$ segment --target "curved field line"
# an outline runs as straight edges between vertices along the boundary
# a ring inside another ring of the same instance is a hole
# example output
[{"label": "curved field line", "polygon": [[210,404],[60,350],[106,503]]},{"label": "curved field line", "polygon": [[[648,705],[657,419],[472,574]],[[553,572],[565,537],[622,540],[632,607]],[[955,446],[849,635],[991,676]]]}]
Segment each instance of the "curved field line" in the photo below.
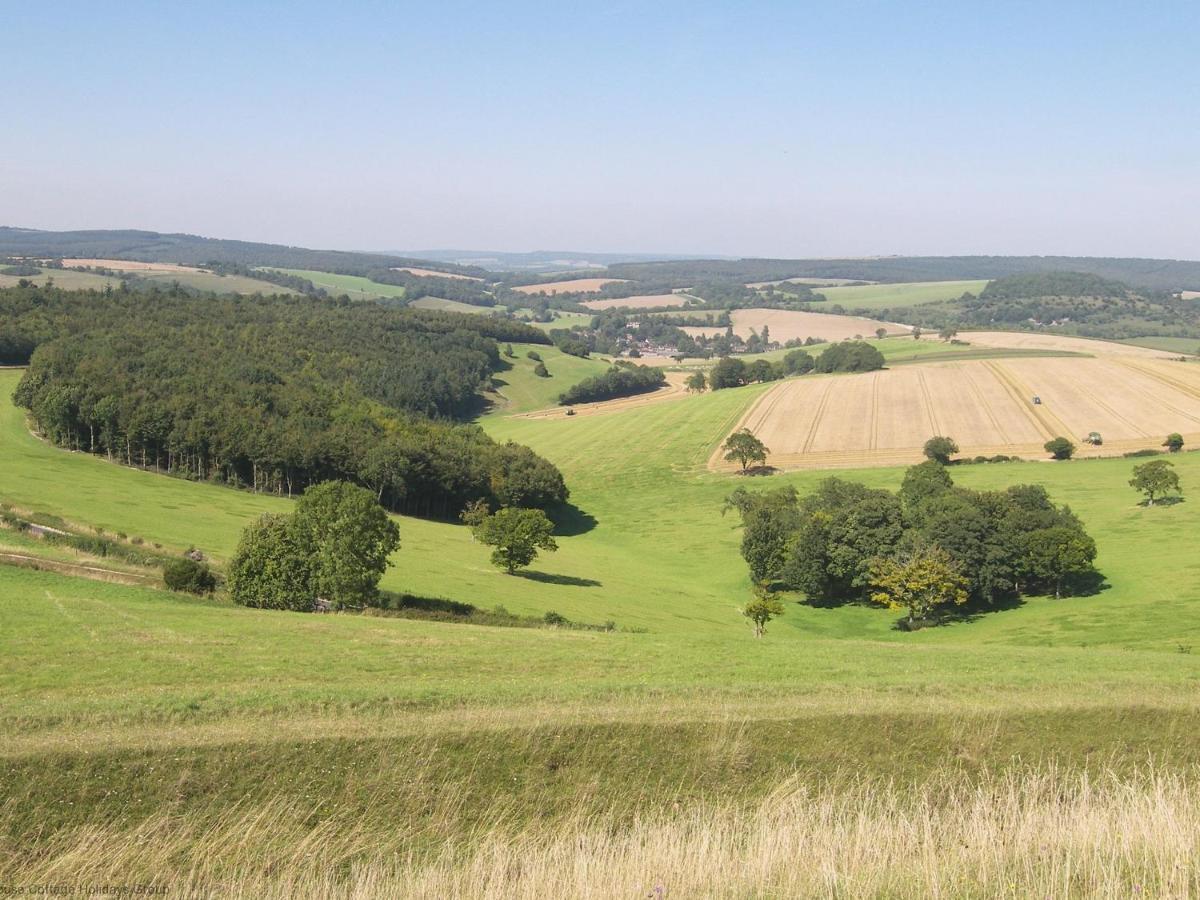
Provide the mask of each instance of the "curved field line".
[{"label": "curved field line", "polygon": [[981,389],[971,374],[971,370],[967,370],[963,374],[971,392],[975,397],[978,407],[995,429],[997,434],[1003,438],[1006,444],[1013,443],[1008,431],[1004,428],[993,412],[991,405],[987,403]]},{"label": "curved field line", "polygon": [[1119,360],[1118,364],[1127,367],[1163,384],[1170,386],[1191,397],[1200,399],[1200,388],[1153,369],[1147,368],[1133,361]]},{"label": "curved field line", "polygon": [[[1033,393],[1013,375],[1003,370],[998,364],[989,361],[986,364],[1028,417],[1048,440],[1058,435],[1066,435],[1069,430],[1062,421],[1052,414],[1031,405],[1027,399]],[[1059,429],[1056,434],[1055,427]]]},{"label": "curved field line", "polygon": [[1142,437],[1150,437],[1150,433],[1146,431],[1097,396],[1095,391],[1085,389],[1081,384],[1079,390],[1088,397],[1099,407],[1107,412],[1116,419],[1124,423],[1134,432]]},{"label": "curved field line", "polygon": [[809,452],[817,434],[821,420],[824,416],[829,396],[832,391],[832,387],[834,383],[834,379],[830,379],[826,385],[817,406],[809,433],[801,450],[801,455]]},{"label": "curved field line", "polygon": [[880,373],[876,371],[873,375],[871,398],[871,431],[869,441],[869,450],[875,451],[878,447],[879,403],[879,385]]},{"label": "curved field line", "polygon": [[918,371],[918,382],[924,401],[926,414],[928,418],[932,435],[937,435],[942,433],[939,429],[936,418],[934,414],[934,405],[931,393],[926,382],[924,371]]}]

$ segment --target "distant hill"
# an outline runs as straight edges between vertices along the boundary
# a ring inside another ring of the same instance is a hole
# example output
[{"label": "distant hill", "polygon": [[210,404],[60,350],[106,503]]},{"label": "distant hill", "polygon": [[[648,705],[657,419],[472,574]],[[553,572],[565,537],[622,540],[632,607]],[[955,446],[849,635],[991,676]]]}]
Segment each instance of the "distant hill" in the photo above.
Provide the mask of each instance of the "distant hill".
[{"label": "distant hill", "polygon": [[744,283],[800,277],[830,278],[895,283],[1003,278],[1010,275],[1064,271],[1090,274],[1146,289],[1172,291],[1200,289],[1200,261],[1129,258],[1036,256],[945,256],[941,257],[886,257],[831,259],[770,259],[702,260],[619,263],[607,266],[610,277],[637,280],[669,281],[682,286],[699,281],[738,281]]},{"label": "distant hill", "polygon": [[481,267],[494,272],[548,273],[603,269],[614,264],[661,261],[695,260],[699,254],[684,255],[637,253],[603,253],[567,250],[517,252],[441,249],[440,250],[396,251],[403,255],[473,267]]},{"label": "distant hill", "polygon": [[432,267],[456,274],[483,276],[483,269],[423,259],[358,252],[318,250],[274,244],[209,238],[186,234],[133,230],[102,230],[48,231],[0,226],[0,257],[58,257],[116,259],[200,266],[216,263],[254,267],[259,266],[287,269],[306,269],[353,275],[366,275],[369,271],[403,266]]}]

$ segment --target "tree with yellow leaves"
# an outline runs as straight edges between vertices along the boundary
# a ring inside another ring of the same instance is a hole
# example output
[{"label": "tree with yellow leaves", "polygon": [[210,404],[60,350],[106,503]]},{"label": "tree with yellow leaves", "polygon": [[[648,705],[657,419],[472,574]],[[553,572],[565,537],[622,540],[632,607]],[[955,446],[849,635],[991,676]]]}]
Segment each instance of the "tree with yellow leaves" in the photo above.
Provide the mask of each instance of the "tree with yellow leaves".
[{"label": "tree with yellow leaves", "polygon": [[968,582],[948,553],[937,546],[922,549],[903,560],[878,558],[871,562],[871,600],[892,609],[908,610],[907,624],[911,630],[917,621],[929,618],[936,610],[949,605],[963,605],[968,597]]}]

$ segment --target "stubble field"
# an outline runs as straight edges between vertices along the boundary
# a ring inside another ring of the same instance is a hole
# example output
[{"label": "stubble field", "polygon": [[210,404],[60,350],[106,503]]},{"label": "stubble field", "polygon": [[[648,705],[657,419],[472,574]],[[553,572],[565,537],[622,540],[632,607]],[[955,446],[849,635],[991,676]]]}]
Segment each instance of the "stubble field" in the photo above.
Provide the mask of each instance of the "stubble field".
[{"label": "stubble field", "polygon": [[[1078,456],[1098,456],[1159,447],[1167,434],[1179,431],[1189,443],[1200,440],[1200,366],[1132,355],[1095,358],[1016,358],[920,364],[847,377],[802,378],[784,381],[763,396],[738,424],[750,429],[772,450],[768,462],[779,469],[901,464],[920,461],[923,443],[934,434],[955,438],[964,456],[1003,454],[1044,459],[1043,443],[1060,435],[1079,443]],[[1094,447],[1081,442],[1092,431],[1099,432],[1104,444]],[[714,453],[713,462],[719,469],[730,466]]]}]

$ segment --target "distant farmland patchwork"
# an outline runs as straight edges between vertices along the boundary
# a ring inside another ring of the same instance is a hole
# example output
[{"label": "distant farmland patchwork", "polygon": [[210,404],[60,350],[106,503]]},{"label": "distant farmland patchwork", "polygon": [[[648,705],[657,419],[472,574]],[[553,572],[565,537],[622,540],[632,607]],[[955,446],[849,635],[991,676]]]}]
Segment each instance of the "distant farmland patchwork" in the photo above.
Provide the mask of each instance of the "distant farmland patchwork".
[{"label": "distant farmland patchwork", "polygon": [[[890,335],[905,334],[911,330],[908,326],[859,317],[820,313],[758,308],[735,310],[730,314],[734,333],[743,338],[749,338],[752,332],[762,335],[763,327],[769,327],[770,340],[782,342],[815,338],[825,341],[836,341],[857,337],[875,337],[877,329],[882,328]],[[696,327],[689,326],[683,329],[693,336],[714,336],[724,333],[726,329],[722,326]]]},{"label": "distant farmland patchwork", "polygon": [[613,283],[621,283],[625,279],[605,278],[583,278],[518,286],[513,288],[516,292],[533,295],[542,293],[550,295],[561,293],[585,292],[589,293],[598,291],[605,285]]},{"label": "distant farmland patchwork", "polygon": [[[920,461],[923,442],[937,433],[956,439],[964,456],[1018,455],[1031,458],[1046,458],[1042,445],[1051,438],[1063,435],[1079,444],[1078,455],[1114,455],[1126,451],[1159,447],[1167,433],[1181,432],[1189,443],[1200,442],[1200,366],[1162,360],[1116,355],[1097,358],[1022,358],[922,364],[847,377],[805,378],[785,381],[764,395],[738,424],[750,428],[771,450],[769,464],[783,469],[894,465]],[[1081,443],[1093,431],[1101,433],[1103,444],[1097,448]],[[712,463],[719,468],[729,467],[715,454]]]}]

